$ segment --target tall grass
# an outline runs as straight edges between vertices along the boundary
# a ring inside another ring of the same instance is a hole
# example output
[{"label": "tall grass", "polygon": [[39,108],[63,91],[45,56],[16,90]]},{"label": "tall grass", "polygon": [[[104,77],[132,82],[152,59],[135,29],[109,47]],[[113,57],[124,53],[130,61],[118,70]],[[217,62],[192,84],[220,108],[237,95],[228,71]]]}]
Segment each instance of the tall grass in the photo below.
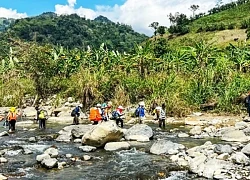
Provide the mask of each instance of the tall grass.
[{"label": "tall grass", "polygon": [[[242,106],[237,100],[240,95],[247,92],[250,88],[250,78],[248,77],[250,64],[250,47],[246,44],[240,44],[236,46],[231,45],[224,49],[219,49],[212,45],[204,41],[200,41],[191,43],[183,47],[168,47],[167,51],[160,58],[154,54],[154,50],[151,44],[146,44],[143,46],[135,46],[135,54],[123,54],[105,49],[103,45],[98,49],[78,50],[80,49],[70,50],[50,46],[42,47],[35,45],[30,45],[23,48],[20,46],[18,52],[11,56],[24,61],[9,68],[10,62],[8,61],[1,66],[2,72],[0,76],[2,80],[0,84],[1,92],[1,106],[10,105],[20,105],[22,97],[26,94],[30,94],[42,96],[46,96],[57,94],[62,98],[72,96],[83,103],[86,110],[94,104],[111,100],[116,105],[132,105],[143,99],[148,105],[153,101],[166,104],[168,113],[172,115],[183,116],[193,111],[200,110],[200,104],[215,102],[218,104],[215,110],[226,112],[240,113]],[[44,91],[39,91],[39,86],[43,86]],[[27,64],[36,66],[27,67]],[[38,74],[40,79],[36,80]],[[10,58],[7,55],[5,59]]]}]

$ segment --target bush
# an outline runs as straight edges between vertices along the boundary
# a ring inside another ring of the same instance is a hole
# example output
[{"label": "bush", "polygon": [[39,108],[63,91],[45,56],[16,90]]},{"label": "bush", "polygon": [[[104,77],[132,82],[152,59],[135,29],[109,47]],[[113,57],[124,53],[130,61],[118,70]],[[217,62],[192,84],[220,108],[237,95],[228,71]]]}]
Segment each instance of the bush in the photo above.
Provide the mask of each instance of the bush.
[{"label": "bush", "polygon": [[235,28],[235,24],[231,23],[229,24],[228,25],[228,29],[234,29]]}]

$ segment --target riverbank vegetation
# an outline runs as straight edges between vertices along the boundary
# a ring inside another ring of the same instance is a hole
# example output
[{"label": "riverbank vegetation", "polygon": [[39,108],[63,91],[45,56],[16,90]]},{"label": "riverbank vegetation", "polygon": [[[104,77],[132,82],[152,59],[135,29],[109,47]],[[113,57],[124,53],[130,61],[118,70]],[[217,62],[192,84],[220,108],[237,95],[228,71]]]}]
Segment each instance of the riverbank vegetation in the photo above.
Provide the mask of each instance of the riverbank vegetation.
[{"label": "riverbank vegetation", "polygon": [[97,49],[80,50],[75,48],[71,50],[60,47],[50,45],[40,46],[35,43],[26,43],[19,41],[13,41],[5,45],[1,45],[2,49],[1,77],[0,106],[20,105],[22,97],[28,94],[33,95],[38,94],[42,99],[55,94],[59,97],[65,97],[72,96],[80,100],[86,109],[96,103],[111,100],[116,104],[130,105],[137,102],[143,98],[148,104],[154,100],[161,102],[166,102],[168,114],[181,116],[195,110],[199,110],[200,106],[207,103],[212,103],[216,105],[216,110],[225,112],[238,113],[242,108],[243,104],[239,103],[239,97],[250,89],[250,79],[249,75],[250,59],[250,46],[246,43],[240,43],[236,46],[230,45],[222,49],[218,48],[204,41],[193,42],[190,46],[171,46],[166,43],[164,47],[161,42],[148,42],[143,45],[136,45],[134,49],[134,53],[128,54],[106,49],[104,43]]}]

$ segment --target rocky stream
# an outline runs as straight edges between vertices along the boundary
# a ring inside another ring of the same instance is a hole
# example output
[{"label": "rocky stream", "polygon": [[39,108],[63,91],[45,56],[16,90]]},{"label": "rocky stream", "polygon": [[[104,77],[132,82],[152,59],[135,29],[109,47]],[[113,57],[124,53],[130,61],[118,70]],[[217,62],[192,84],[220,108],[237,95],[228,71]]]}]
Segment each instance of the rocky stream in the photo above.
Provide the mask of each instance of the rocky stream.
[{"label": "rocky stream", "polygon": [[250,119],[237,116],[226,116],[204,115],[199,112],[182,119],[167,118],[167,125],[166,129],[160,129],[152,118],[148,116],[144,124],[136,124],[134,118],[127,118],[124,129],[119,127],[113,121],[103,122],[97,125],[91,125],[85,116],[81,117],[80,125],[71,125],[70,109],[61,110],[57,117],[50,117],[47,121],[47,129],[43,130],[38,130],[38,124],[33,120],[35,115],[34,108],[26,108],[24,111],[24,116],[18,120],[16,133],[8,134],[8,127],[3,126],[3,120],[0,124],[0,179],[7,179],[11,180],[20,179],[106,179],[110,180],[117,179],[153,180],[154,179],[181,180],[198,179],[196,180],[211,179],[250,179],[250,123]]}]

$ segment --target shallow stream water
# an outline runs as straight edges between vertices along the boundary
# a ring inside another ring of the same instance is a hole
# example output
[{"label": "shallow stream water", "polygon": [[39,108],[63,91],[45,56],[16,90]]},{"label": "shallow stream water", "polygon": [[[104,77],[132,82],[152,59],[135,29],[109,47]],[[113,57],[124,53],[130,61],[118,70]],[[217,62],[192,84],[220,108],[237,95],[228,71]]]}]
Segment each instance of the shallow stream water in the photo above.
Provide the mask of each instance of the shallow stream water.
[{"label": "shallow stream water", "polygon": [[[49,124],[46,130],[37,130],[37,123],[33,125],[27,129],[31,129],[36,128],[35,130],[31,131],[24,130],[24,127],[17,127],[17,131],[9,136],[0,137],[0,150],[8,149],[7,153],[3,156],[9,161],[5,164],[0,164],[0,173],[9,177],[9,180],[22,179],[32,179],[36,180],[49,179],[70,179],[74,180],[83,179],[105,179],[109,180],[122,179],[127,180],[131,179],[140,180],[162,179],[179,180],[200,179],[184,170],[171,163],[168,156],[160,156],[149,154],[149,150],[154,140],[148,143],[134,143],[132,149],[124,151],[108,152],[102,149],[98,149],[96,152],[86,153],[77,148],[81,145],[72,142],[70,143],[60,143],[53,140],[57,132],[67,125]],[[155,132],[154,139],[165,139],[185,145],[188,148],[195,146],[200,145],[209,140],[216,143],[219,139],[204,139],[182,138],[178,138],[177,135],[180,132],[187,132],[189,128],[177,126],[169,126],[163,131],[156,130],[157,126],[154,124],[149,124]],[[59,162],[67,161],[67,166],[61,170],[47,170],[39,166],[36,162],[36,156],[43,153],[46,148],[51,146],[56,146],[59,150]],[[22,152],[21,147],[31,150],[34,154],[24,155]],[[88,155],[94,157],[89,161],[82,161],[82,155]],[[31,137],[36,137],[40,139],[38,142],[32,143],[27,140]],[[66,158],[66,154],[72,154],[76,161]],[[4,128],[0,123],[0,133],[8,129]]]}]

